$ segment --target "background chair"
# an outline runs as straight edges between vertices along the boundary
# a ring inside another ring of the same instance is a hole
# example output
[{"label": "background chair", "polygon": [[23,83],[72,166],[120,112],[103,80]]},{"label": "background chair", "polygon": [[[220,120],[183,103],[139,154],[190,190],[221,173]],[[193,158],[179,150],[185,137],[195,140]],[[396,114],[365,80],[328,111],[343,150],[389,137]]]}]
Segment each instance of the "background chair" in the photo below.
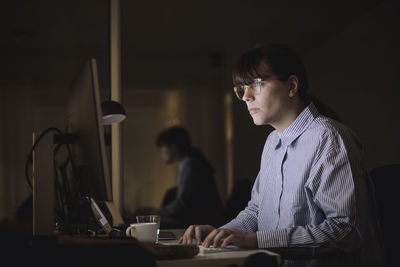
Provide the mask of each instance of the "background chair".
[{"label": "background chair", "polygon": [[232,192],[228,199],[224,208],[223,220],[223,224],[227,223],[237,216],[240,211],[244,209],[247,205],[251,197],[252,183],[246,179],[235,181]]},{"label": "background chair", "polygon": [[161,206],[163,207],[167,205],[171,202],[176,199],[177,189],[179,189],[175,186],[176,187],[172,187],[167,190],[163,198]]},{"label": "background chair", "polygon": [[380,221],[386,253],[387,259],[387,266],[394,266],[394,259],[397,248],[397,241],[398,222],[396,213],[399,209],[397,203],[399,202],[397,197],[399,193],[397,185],[400,180],[400,164],[390,164],[375,168],[370,173],[375,189],[376,200],[378,208],[378,216]]}]

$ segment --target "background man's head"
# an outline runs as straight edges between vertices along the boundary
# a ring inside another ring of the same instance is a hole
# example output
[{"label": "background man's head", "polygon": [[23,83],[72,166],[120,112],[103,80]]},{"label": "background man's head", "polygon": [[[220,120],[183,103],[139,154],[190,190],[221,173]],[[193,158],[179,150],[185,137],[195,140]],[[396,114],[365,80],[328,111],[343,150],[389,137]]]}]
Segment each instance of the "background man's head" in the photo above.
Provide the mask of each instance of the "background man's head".
[{"label": "background man's head", "polygon": [[188,153],[190,149],[191,145],[191,139],[190,135],[186,129],[180,126],[175,126],[168,128],[161,132],[158,136],[156,142],[157,147],[160,148],[160,155],[163,161],[168,164],[171,163],[176,162],[179,158]]}]

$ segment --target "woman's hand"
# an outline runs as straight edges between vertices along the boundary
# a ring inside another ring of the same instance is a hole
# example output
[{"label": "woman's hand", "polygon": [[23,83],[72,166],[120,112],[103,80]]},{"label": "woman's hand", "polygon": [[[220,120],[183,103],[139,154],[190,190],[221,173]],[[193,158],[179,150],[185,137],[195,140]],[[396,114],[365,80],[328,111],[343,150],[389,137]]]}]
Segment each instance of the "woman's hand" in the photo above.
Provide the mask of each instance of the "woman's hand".
[{"label": "woman's hand", "polygon": [[192,238],[196,239],[198,245],[200,245],[203,238],[206,236],[215,229],[215,228],[210,225],[190,225],[186,230],[183,236],[179,239],[178,243],[181,244],[188,245],[192,244]]},{"label": "woman's hand", "polygon": [[247,232],[235,229],[224,229],[218,228],[220,229],[215,229],[209,233],[207,237],[204,240],[202,244],[204,247],[208,247],[212,245],[214,247],[225,247],[228,245],[234,245],[242,248],[249,249],[258,249],[258,244],[257,237],[255,232]]}]

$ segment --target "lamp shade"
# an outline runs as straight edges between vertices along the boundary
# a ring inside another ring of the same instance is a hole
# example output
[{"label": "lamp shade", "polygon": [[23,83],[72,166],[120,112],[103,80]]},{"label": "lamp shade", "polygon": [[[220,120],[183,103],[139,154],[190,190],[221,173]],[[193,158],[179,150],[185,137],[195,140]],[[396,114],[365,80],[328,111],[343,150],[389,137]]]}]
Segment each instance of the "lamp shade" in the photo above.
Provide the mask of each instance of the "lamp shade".
[{"label": "lamp shade", "polygon": [[102,121],[103,125],[107,125],[115,123],[118,123],[122,121],[126,118],[126,113],[123,106],[119,103],[115,101],[109,100],[107,101],[106,101],[101,104],[102,114]]}]

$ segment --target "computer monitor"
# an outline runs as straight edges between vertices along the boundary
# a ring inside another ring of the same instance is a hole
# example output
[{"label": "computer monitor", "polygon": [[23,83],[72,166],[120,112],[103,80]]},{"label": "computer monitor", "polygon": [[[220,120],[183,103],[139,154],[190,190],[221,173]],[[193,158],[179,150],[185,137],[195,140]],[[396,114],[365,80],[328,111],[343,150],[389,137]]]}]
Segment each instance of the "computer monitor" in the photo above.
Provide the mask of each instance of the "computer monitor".
[{"label": "computer monitor", "polygon": [[[115,226],[123,224],[123,220],[118,210],[113,203],[112,192],[112,184],[106,149],[102,119],[99,84],[96,59],[89,59],[72,83],[67,101],[67,118],[65,134],[59,129],[53,140],[48,137],[43,140],[37,150],[37,168],[35,168],[35,176],[39,179],[33,179],[33,202],[34,224],[33,231],[35,235],[50,234],[54,231],[54,218],[59,231],[71,233],[81,233],[95,219],[104,228],[104,216],[109,216],[108,221]],[[57,154],[64,145],[67,145],[68,158],[60,164],[56,159]],[[55,208],[53,204],[53,196],[56,196]],[[52,178],[52,171],[55,175],[54,184]],[[53,156],[53,164],[49,161]],[[100,208],[105,212],[99,213]]]},{"label": "computer monitor", "polygon": [[104,137],[104,131],[102,121],[100,94],[96,59],[90,59],[84,66],[74,81],[70,93],[67,105],[67,133],[77,134],[77,138],[71,145],[74,165],[76,172],[71,182],[79,186],[80,193],[97,200],[106,201],[112,201],[112,184]]},{"label": "computer monitor", "polygon": [[[73,233],[82,231],[81,226],[90,224],[91,218],[96,219],[104,229],[103,221],[98,218],[95,207],[99,206],[109,218],[108,220],[114,224],[121,224],[122,220],[118,210],[113,206],[112,189],[112,184],[106,148],[102,118],[99,83],[96,59],[89,59],[75,78],[71,86],[67,102],[67,123],[65,132],[56,143],[59,144],[68,144],[69,148],[69,162],[68,166],[55,170],[60,173],[60,181],[56,186],[57,199],[60,222],[62,231],[71,232]],[[94,199],[97,204],[93,207]]]}]

